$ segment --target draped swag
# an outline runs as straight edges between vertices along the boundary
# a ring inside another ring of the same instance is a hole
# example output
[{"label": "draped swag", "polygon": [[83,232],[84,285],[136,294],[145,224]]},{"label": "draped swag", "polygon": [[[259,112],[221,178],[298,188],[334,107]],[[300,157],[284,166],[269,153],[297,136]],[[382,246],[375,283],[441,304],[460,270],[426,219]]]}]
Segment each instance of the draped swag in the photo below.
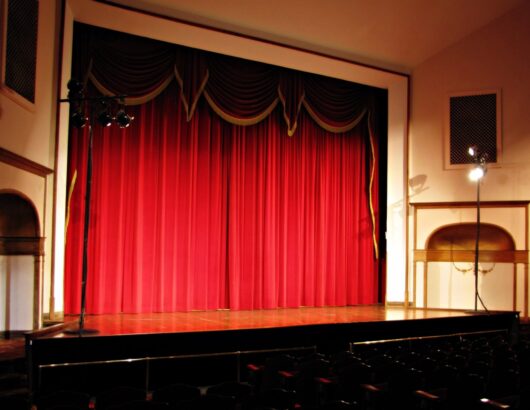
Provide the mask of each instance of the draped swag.
[{"label": "draped swag", "polygon": [[136,118],[128,129],[94,126],[92,197],[89,211],[84,208],[88,129],[71,129],[69,144],[69,193],[65,271],[65,313],[79,312],[83,243],[82,239],[84,212],[91,212],[88,251],[87,313],[149,312],[206,309],[251,309],[310,306],[338,306],[379,302],[379,143],[381,127],[376,126],[378,90],[352,83],[137,37],[76,23],[73,77],[84,80],[91,95],[126,95],[127,110]]}]

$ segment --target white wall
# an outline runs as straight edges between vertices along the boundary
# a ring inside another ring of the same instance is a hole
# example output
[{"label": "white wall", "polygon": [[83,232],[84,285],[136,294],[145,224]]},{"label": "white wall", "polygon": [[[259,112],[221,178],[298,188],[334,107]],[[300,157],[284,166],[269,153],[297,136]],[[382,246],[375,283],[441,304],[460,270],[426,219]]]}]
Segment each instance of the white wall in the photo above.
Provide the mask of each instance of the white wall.
[{"label": "white wall", "polygon": [[[0,286],[4,291],[0,292],[0,330],[4,330],[8,329],[12,331],[29,330],[33,328],[33,320],[34,306],[33,302],[34,294],[34,257],[30,255],[24,256],[10,256],[0,255]],[[9,289],[9,298],[10,302],[9,309],[6,303],[8,294],[5,289]]]},{"label": "white wall", "polygon": [[[481,188],[481,199],[485,201],[530,200],[530,194],[530,40],[530,3],[526,3],[415,68],[412,73],[412,91],[410,133],[409,178],[424,178],[425,182],[421,190],[410,192],[410,202],[430,202],[473,201],[477,198],[475,186],[467,177],[467,169],[444,169],[444,137],[446,133],[448,96],[455,93],[497,89],[501,89],[502,135],[502,155],[499,166],[490,166]],[[452,274],[441,273],[436,283],[443,295],[438,297],[439,307],[470,307],[465,295],[470,295],[469,283],[453,270]],[[484,291],[489,295],[490,305],[505,308],[507,296],[502,296],[503,292]],[[430,233],[429,223],[417,226],[419,234],[424,237]],[[500,215],[490,215],[491,221],[502,221],[504,217]],[[451,278],[464,281],[456,288],[450,282]],[[444,224],[443,217],[438,217],[437,223]],[[412,218],[409,222],[411,235],[413,231]],[[413,243],[411,239],[409,252],[411,256]],[[499,271],[491,273],[490,277],[496,277]],[[502,283],[502,290],[508,285]],[[447,299],[447,295],[451,295],[451,300]],[[445,222],[450,223],[448,217]]]}]

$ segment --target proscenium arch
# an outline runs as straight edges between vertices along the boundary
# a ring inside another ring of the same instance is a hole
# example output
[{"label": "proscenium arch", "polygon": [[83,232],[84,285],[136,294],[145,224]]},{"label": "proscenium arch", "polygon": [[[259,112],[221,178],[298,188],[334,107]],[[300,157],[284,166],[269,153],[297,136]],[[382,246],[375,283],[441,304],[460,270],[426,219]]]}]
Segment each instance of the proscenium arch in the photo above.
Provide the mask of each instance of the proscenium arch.
[{"label": "proscenium arch", "polygon": [[[408,285],[407,258],[408,236],[407,232],[408,206],[407,190],[408,170],[408,123],[409,75],[380,69],[343,59],[211,28],[159,16],[147,14],[110,4],[88,0],[65,0],[64,5],[64,30],[60,97],[67,96],[67,84],[70,79],[73,32],[74,21],[185,46],[306,72],[385,89],[388,91],[388,133],[387,150],[393,154],[388,156],[387,171],[387,245],[385,258],[387,267],[384,271],[391,273],[385,278],[386,288],[385,302],[403,302],[408,305]],[[56,166],[55,231],[55,253],[53,270],[58,277],[64,274],[64,242],[66,191],[66,172],[69,111],[65,103],[59,107],[59,114]],[[62,301],[62,294],[51,295],[57,302]]]}]

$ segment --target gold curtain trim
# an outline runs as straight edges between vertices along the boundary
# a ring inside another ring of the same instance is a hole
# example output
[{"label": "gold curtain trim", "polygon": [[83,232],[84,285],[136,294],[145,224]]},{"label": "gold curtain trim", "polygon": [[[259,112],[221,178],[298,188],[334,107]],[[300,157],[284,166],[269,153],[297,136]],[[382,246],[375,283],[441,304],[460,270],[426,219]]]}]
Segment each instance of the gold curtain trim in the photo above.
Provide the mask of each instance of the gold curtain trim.
[{"label": "gold curtain trim", "polygon": [[65,244],[66,242],[67,234],[70,216],[70,206],[71,200],[75,186],[77,177],[77,170],[74,171],[74,172],[68,192],[67,201],[67,211],[65,223]]},{"label": "gold curtain trim", "polygon": [[278,86],[278,94],[283,106],[283,116],[287,124],[288,130],[288,136],[291,137],[293,136],[297,127],[297,122],[301,107],[305,99],[305,92],[303,92],[299,102],[298,105],[296,112],[295,120],[294,124],[291,124],[286,112],[286,103],[285,98],[281,90],[280,86]]},{"label": "gold curtain trim", "polygon": [[187,118],[188,123],[193,116],[200,97],[204,90],[209,78],[209,70],[206,70],[205,76],[200,85],[199,90],[193,98],[191,108],[189,107],[183,91],[184,85],[182,78],[179,73],[177,68],[175,65],[174,70],[175,76],[180,88],[180,98],[184,106],[186,112]]},{"label": "gold curtain trim", "polygon": [[372,116],[370,112],[368,115],[368,126],[370,146],[370,150],[372,162],[371,167],[370,173],[369,190],[369,204],[372,223],[372,234],[375,254],[375,258],[379,260],[379,256],[378,243],[376,233],[376,226],[375,213],[374,211],[372,194],[374,179],[376,162],[375,157],[375,152],[373,140],[373,136],[371,122],[371,118]]},{"label": "gold curtain trim", "polygon": [[333,126],[326,123],[321,120],[312,109],[304,98],[303,104],[306,109],[315,122],[327,131],[335,133],[346,132],[352,130],[356,126],[357,126],[367,112],[367,108],[364,109],[359,116],[344,126],[340,127]]},{"label": "gold curtain trim", "polygon": [[223,111],[219,106],[214,103],[212,99],[209,95],[207,91],[204,91],[204,95],[208,103],[215,113],[228,122],[237,125],[241,125],[245,126],[257,124],[268,116],[271,115],[270,114],[276,106],[280,98],[276,98],[267,109],[265,109],[262,113],[255,117],[244,119],[233,116]]},{"label": "gold curtain trim", "polygon": [[[147,102],[157,97],[164,89],[168,87],[172,80],[172,76],[168,76],[158,87],[149,93],[141,96],[133,97],[126,97],[123,102],[127,105],[139,105]],[[88,77],[101,94],[107,96],[111,96],[115,94],[110,90],[101,84],[98,79],[97,79],[90,70]]]}]

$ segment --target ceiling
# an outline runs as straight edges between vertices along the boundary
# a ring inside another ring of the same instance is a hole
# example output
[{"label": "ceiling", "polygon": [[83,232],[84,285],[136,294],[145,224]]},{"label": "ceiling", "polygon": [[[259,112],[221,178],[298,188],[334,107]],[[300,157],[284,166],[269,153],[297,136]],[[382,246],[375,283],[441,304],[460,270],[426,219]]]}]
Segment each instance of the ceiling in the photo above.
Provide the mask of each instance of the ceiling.
[{"label": "ceiling", "polygon": [[107,2],[124,5],[136,9],[280,43],[395,71],[407,73],[419,64],[516,7],[530,0],[192,0],[112,0]]}]

